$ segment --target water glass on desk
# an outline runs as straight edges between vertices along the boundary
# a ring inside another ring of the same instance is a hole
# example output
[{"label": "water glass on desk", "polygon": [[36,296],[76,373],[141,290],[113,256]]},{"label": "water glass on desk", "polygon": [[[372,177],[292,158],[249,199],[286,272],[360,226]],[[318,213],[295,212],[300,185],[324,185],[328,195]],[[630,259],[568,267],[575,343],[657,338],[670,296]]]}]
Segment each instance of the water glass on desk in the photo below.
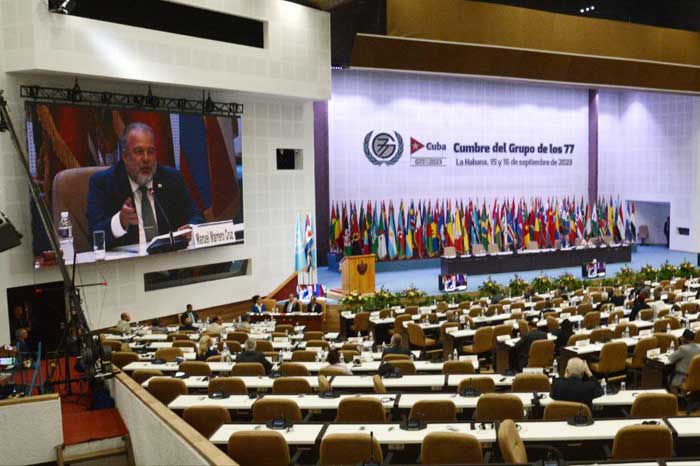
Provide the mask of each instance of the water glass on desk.
[{"label": "water glass on desk", "polygon": [[93,249],[94,257],[96,261],[104,260],[106,255],[105,238],[105,232],[102,230],[97,230],[93,232]]}]

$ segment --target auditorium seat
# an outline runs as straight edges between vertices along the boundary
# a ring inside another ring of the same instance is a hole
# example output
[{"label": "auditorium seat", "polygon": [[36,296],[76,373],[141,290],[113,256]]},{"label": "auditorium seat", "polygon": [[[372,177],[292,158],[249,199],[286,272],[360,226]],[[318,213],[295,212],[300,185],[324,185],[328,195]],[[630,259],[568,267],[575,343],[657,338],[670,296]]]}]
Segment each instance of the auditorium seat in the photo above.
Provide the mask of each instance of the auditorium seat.
[{"label": "auditorium seat", "polygon": [[654,313],[653,309],[643,309],[639,311],[638,316],[640,320],[651,321],[654,317]]},{"label": "auditorium seat", "polygon": [[646,337],[639,340],[635,346],[633,356],[626,359],[626,369],[633,374],[634,381],[634,385],[638,386],[639,378],[644,367],[644,360],[648,351],[658,347],[658,341],[656,337]]},{"label": "auditorium seat", "polygon": [[147,391],[162,403],[167,406],[171,402],[180,395],[184,395],[188,393],[188,390],[184,381],[180,379],[170,378],[157,378],[149,381]]},{"label": "auditorium seat", "polygon": [[249,336],[248,333],[240,331],[236,331],[229,333],[227,336],[227,340],[231,340],[239,342],[241,344],[245,343]]},{"label": "auditorium seat", "polygon": [[386,422],[386,414],[383,406],[381,402],[378,398],[358,396],[360,397],[345,398],[341,400],[338,406],[335,422],[351,422],[374,423],[382,423]]},{"label": "auditorium seat", "polygon": [[478,356],[488,355],[493,348],[493,327],[484,327],[477,329],[474,335],[472,344],[461,347],[461,353],[469,355],[470,354],[474,354]]},{"label": "auditorium seat", "polygon": [[184,358],[184,354],[182,348],[174,348],[159,348],[155,353],[155,359],[161,359],[167,362],[174,362],[178,358]]},{"label": "auditorium seat", "polygon": [[525,416],[523,402],[519,397],[511,394],[505,394],[487,393],[480,396],[477,402],[474,419],[478,421],[502,421],[508,419],[517,421],[523,420]]},{"label": "auditorium seat", "polygon": [[502,336],[506,336],[511,337],[513,332],[513,328],[511,324],[500,324],[502,325],[497,325],[493,327],[492,338],[492,346],[495,350],[498,342],[498,337]]},{"label": "auditorium seat", "polygon": [[256,343],[255,347],[255,351],[264,352],[275,352],[273,345],[271,341],[263,340],[258,340],[254,343]]},{"label": "auditorium seat", "polygon": [[211,376],[211,369],[207,362],[199,361],[185,361],[179,364],[178,370],[184,372],[189,376]]},{"label": "auditorium seat", "polygon": [[147,380],[153,377],[159,376],[163,376],[162,371],[155,369],[136,369],[131,375],[132,379],[137,383],[141,385]]},{"label": "auditorium seat", "polygon": [[321,331],[305,331],[303,335],[303,339],[304,341],[315,340],[324,340],[324,333]]},{"label": "auditorium seat", "polygon": [[342,367],[338,367],[328,366],[327,367],[323,367],[319,370],[319,374],[326,376],[340,376],[347,375],[346,369]]},{"label": "auditorium seat", "polygon": [[543,414],[543,420],[552,421],[564,421],[575,416],[585,416],[590,417],[592,416],[590,408],[586,404],[574,402],[562,401],[553,401],[546,405]]},{"label": "auditorium seat", "polygon": [[197,343],[193,341],[189,340],[176,340],[172,342],[172,347],[175,348],[191,348],[195,351],[197,351]]},{"label": "auditorium seat", "polygon": [[407,329],[409,344],[412,349],[419,349],[422,354],[427,354],[438,347],[437,341],[434,339],[426,337],[422,328],[418,325],[414,323],[408,323]]},{"label": "auditorium seat", "polygon": [[526,464],[528,461],[527,452],[514,421],[510,418],[500,423],[497,436],[499,448],[502,456],[505,462],[511,464]]},{"label": "auditorium seat", "polygon": [[678,399],[676,395],[669,393],[641,393],[635,398],[629,414],[633,417],[660,418],[663,417],[673,417],[678,415]]},{"label": "auditorium seat", "polygon": [[275,332],[279,332],[284,333],[290,335],[294,333],[294,326],[290,324],[277,324],[275,327]]},{"label": "auditorium seat", "polygon": [[376,394],[385,394],[389,392],[387,390],[380,375],[376,374],[373,377],[373,382],[374,390]]},{"label": "auditorium seat", "polygon": [[319,456],[319,466],[348,466],[372,462],[378,464],[383,464],[383,456],[382,449],[377,439],[372,437],[368,434],[360,433],[342,433],[325,435],[321,441]]},{"label": "auditorium seat", "polygon": [[351,330],[353,334],[360,333],[365,334],[369,331],[370,327],[370,312],[357,312],[354,318],[354,322],[351,326]]},{"label": "auditorium seat", "polygon": [[457,388],[457,393],[462,393],[468,389],[475,389],[482,393],[491,393],[495,392],[495,383],[492,378],[488,377],[470,377],[461,380]]},{"label": "auditorium seat", "polygon": [[483,456],[481,446],[478,440],[472,435],[464,433],[444,432],[432,432],[424,437],[421,447],[420,460],[421,464],[437,464],[444,465],[475,464],[483,462]]},{"label": "auditorium seat", "polygon": [[354,350],[341,350],[339,353],[345,363],[350,363],[355,357],[360,356],[361,352]]},{"label": "auditorium seat", "polygon": [[396,334],[403,335],[404,331],[403,322],[412,320],[412,316],[406,312],[395,317],[393,328],[389,332],[391,335]]},{"label": "auditorium seat", "polygon": [[413,421],[436,422],[456,422],[457,411],[454,403],[450,400],[420,400],[413,404],[410,410],[408,419]]},{"label": "auditorium seat", "polygon": [[630,336],[636,336],[640,333],[638,327],[634,324],[617,324],[613,332],[614,338],[622,338],[626,329],[628,329]]},{"label": "auditorium seat", "polygon": [[292,362],[283,362],[280,364],[279,371],[281,376],[309,376],[310,374],[308,370],[304,365]]},{"label": "auditorium seat", "polygon": [[279,419],[283,418],[291,422],[298,422],[302,421],[302,415],[298,405],[293,399],[283,398],[270,398],[265,397],[257,399],[253,404],[252,409],[252,423],[265,423],[274,419]]},{"label": "auditorium seat", "polygon": [[589,335],[585,334],[573,334],[568,338],[566,346],[575,346],[577,341],[589,340]]},{"label": "auditorium seat", "polygon": [[208,394],[217,393],[224,393],[230,395],[248,395],[248,390],[244,381],[237,377],[215,377],[209,381],[208,388]]},{"label": "auditorium seat", "polygon": [[520,373],[515,376],[512,385],[512,392],[538,392],[549,393],[551,386],[549,379],[546,374],[528,374]]},{"label": "auditorium seat", "polygon": [[[599,327],[601,320],[601,316],[600,312],[596,311],[589,311],[585,313],[584,318],[582,323],[582,327],[589,330]],[[583,304],[578,307],[584,306]]]},{"label": "auditorium seat", "polygon": [[227,449],[228,455],[237,463],[241,466],[285,466],[291,463],[289,448],[283,436],[279,432],[273,431],[251,431],[239,431],[234,433],[229,437]]},{"label": "auditorium seat", "polygon": [[[687,377],[680,387],[680,392],[686,399],[687,405],[686,410],[689,414],[697,404],[700,399],[700,355],[693,357],[689,365]],[[700,333],[700,332],[696,332],[696,336]]]},{"label": "auditorium seat", "polygon": [[474,374],[475,370],[471,362],[469,361],[451,360],[453,361],[444,361],[442,369],[442,373],[446,375],[453,374]]},{"label": "auditorium seat", "polygon": [[239,353],[243,351],[242,346],[240,342],[232,340],[227,340],[225,342],[228,348],[231,353]]},{"label": "auditorium seat", "polygon": [[206,362],[221,362],[222,360],[222,356],[220,355],[213,355],[208,357],[207,356]]},{"label": "auditorium seat", "polygon": [[560,326],[559,321],[556,317],[551,316],[547,316],[546,319],[547,327],[547,331],[550,333],[554,332],[558,330]]},{"label": "auditorium seat", "polygon": [[122,349],[122,344],[124,344],[120,341],[107,339],[107,340],[102,340],[101,345],[105,346],[109,346],[111,348],[112,352],[120,352]]},{"label": "auditorium seat", "polygon": [[269,298],[262,298],[261,301],[267,312],[273,312],[277,311],[277,303],[275,299]]},{"label": "auditorium seat", "polygon": [[616,434],[613,442],[611,459],[616,460],[655,459],[670,458],[673,454],[673,441],[671,429],[664,425],[643,425],[632,425],[621,428]]},{"label": "auditorium seat", "polygon": [[661,353],[667,352],[672,342],[675,348],[679,348],[679,343],[678,338],[671,334],[663,333],[654,333],[653,336],[656,337]]},{"label": "auditorium seat", "polygon": [[275,395],[293,395],[310,394],[312,393],[312,389],[308,381],[305,379],[297,377],[281,377],[274,380],[272,386],[272,393]]},{"label": "auditorium seat", "polygon": [[529,350],[527,367],[536,367],[547,368],[552,366],[554,357],[555,343],[553,340],[537,340],[532,343]]},{"label": "auditorium seat", "polygon": [[185,409],[183,413],[183,419],[203,436],[209,438],[224,424],[231,423],[231,418],[229,412],[226,408],[219,406],[192,406]]},{"label": "auditorium seat", "polygon": [[319,347],[323,349],[324,351],[328,351],[330,348],[330,346],[328,342],[324,340],[309,340],[305,343],[307,348],[315,347]]},{"label": "auditorium seat", "polygon": [[590,369],[598,377],[605,377],[625,371],[626,367],[627,349],[626,343],[620,341],[605,343],[600,352],[599,362],[590,363]]},{"label": "auditorium seat", "polygon": [[612,329],[606,328],[596,328],[591,331],[589,336],[590,342],[593,343],[606,342],[611,340],[615,337]]},{"label": "auditorium seat", "polygon": [[315,362],[317,357],[318,353],[314,351],[304,350],[296,350],[292,352],[291,362]]},{"label": "auditorium seat", "polygon": [[231,371],[231,376],[266,376],[265,369],[261,363],[254,362],[256,363],[235,363]]},{"label": "auditorium seat", "polygon": [[129,352],[117,351],[112,353],[112,357],[111,361],[113,365],[121,369],[122,368],[130,363],[139,361],[139,355],[134,352]]},{"label": "auditorium seat", "polygon": [[389,362],[399,360],[410,360],[410,355],[406,354],[394,354],[391,353],[383,355],[382,360],[385,362]]},{"label": "auditorium seat", "polygon": [[327,393],[331,391],[331,385],[328,378],[324,375],[320,373],[317,377],[319,387],[318,388],[319,393]]},{"label": "auditorium seat", "polygon": [[391,365],[395,368],[399,370],[402,375],[415,375],[417,371],[414,362],[410,360],[398,359],[391,361]]}]

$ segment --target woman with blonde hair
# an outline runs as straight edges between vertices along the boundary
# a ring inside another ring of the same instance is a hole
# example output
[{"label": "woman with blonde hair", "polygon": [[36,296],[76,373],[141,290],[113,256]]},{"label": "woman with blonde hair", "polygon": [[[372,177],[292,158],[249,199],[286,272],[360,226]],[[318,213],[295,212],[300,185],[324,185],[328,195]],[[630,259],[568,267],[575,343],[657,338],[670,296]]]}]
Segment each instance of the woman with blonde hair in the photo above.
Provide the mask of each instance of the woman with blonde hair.
[{"label": "woman with blonde hair", "polygon": [[197,352],[197,359],[202,361],[206,361],[208,357],[221,354],[213,343],[213,339],[208,335],[203,335],[200,339],[198,343]]}]

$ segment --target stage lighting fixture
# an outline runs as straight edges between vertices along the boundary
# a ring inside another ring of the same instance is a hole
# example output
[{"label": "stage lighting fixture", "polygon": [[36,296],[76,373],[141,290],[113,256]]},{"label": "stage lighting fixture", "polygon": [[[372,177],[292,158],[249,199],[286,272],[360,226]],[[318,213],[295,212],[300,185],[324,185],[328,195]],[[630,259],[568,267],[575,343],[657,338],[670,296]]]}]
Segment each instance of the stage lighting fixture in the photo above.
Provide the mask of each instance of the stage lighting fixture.
[{"label": "stage lighting fixture", "polygon": [[68,98],[71,100],[76,102],[81,100],[82,98],[82,93],[79,85],[77,79],[76,79],[74,87],[70,90],[68,92]]},{"label": "stage lighting fixture", "polygon": [[112,97],[112,93],[108,92],[102,92],[101,97],[101,99],[100,99],[103,104],[108,105],[111,103]]},{"label": "stage lighting fixture", "polygon": [[69,15],[76,9],[78,1],[76,0],[49,0],[48,7],[49,5],[49,11],[51,12]]},{"label": "stage lighting fixture", "polygon": [[149,85],[148,93],[145,100],[146,104],[147,105],[154,108],[159,106],[159,99],[153,95],[152,91],[150,86]]},{"label": "stage lighting fixture", "polygon": [[215,109],[215,105],[211,97],[210,93],[209,93],[204,105],[204,109],[206,113],[210,113],[214,111]]}]

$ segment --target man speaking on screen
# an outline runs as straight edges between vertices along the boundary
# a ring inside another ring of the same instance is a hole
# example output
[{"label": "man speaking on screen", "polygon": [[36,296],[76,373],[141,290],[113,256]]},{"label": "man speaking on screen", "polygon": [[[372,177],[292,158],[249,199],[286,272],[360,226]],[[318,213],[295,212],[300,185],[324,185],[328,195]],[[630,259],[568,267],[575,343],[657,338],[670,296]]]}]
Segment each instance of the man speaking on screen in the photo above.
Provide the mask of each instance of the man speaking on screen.
[{"label": "man speaking on screen", "polygon": [[107,249],[130,244],[147,244],[156,236],[168,233],[170,228],[180,230],[189,228],[190,225],[204,222],[203,216],[192,200],[179,173],[175,168],[158,165],[154,133],[151,127],[142,123],[131,123],[125,129],[120,139],[122,155],[121,160],[107,170],[94,174],[90,177],[88,194],[87,217],[90,240],[94,231],[104,230]]}]

